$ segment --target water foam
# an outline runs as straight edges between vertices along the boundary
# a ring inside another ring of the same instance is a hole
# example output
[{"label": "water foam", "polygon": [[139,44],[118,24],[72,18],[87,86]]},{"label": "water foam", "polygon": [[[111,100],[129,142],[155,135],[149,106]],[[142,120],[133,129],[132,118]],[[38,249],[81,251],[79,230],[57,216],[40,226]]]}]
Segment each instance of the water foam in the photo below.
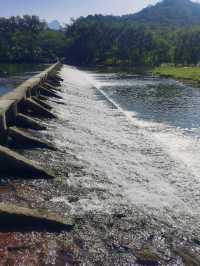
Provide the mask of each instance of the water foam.
[{"label": "water foam", "polygon": [[[88,192],[78,200],[73,206],[75,212],[93,210],[108,212],[120,203],[131,205],[158,216],[170,220],[178,219],[181,225],[190,224],[193,218],[197,224],[200,212],[200,198],[199,193],[200,189],[199,170],[198,162],[200,158],[199,147],[199,140],[183,134],[180,129],[160,123],[138,119],[137,113],[126,111],[107,94],[102,90],[101,82],[86,72],[80,71],[74,68],[65,67],[62,72],[62,76],[65,80],[63,86],[66,92],[62,95],[68,107],[59,106],[60,110],[59,114],[64,124],[58,128],[58,136],[63,138],[58,141],[58,145],[65,145],[72,150],[80,161],[85,167],[85,172],[83,176],[70,176],[68,181],[71,187],[83,187]],[[116,108],[111,108],[103,101],[97,99],[95,88]],[[63,121],[68,120],[67,126]]]}]

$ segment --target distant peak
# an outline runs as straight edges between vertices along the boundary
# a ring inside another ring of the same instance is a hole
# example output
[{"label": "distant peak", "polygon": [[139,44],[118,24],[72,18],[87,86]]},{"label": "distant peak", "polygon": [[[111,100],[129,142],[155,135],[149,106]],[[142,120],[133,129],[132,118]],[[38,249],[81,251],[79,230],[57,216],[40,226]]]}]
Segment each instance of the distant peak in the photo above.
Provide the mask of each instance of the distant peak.
[{"label": "distant peak", "polygon": [[145,8],[139,12],[134,14],[131,14],[127,16],[124,16],[124,18],[129,20],[129,21],[151,25],[163,25],[168,26],[170,25],[180,27],[186,26],[199,25],[200,23],[200,3],[194,1],[188,0],[161,0],[156,4],[152,6]]},{"label": "distant peak", "polygon": [[189,0],[163,0],[161,1],[157,4],[162,4],[173,5],[171,6],[175,5],[180,4],[178,5],[193,4],[198,4],[196,1],[196,3]]},{"label": "distant peak", "polygon": [[188,0],[162,0],[162,2],[173,3],[171,4],[176,3],[182,3],[187,2],[187,3],[192,1]]},{"label": "distant peak", "polygon": [[62,28],[60,22],[57,20],[52,20],[52,21],[48,23],[48,27],[53,30],[60,30]]}]

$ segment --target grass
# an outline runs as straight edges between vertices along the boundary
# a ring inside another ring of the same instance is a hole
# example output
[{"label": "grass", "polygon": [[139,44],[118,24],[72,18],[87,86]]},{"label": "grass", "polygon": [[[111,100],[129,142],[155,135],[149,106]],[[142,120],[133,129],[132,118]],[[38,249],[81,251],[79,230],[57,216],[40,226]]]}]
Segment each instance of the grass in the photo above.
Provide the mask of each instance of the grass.
[{"label": "grass", "polygon": [[200,67],[184,67],[166,66],[162,66],[158,67],[153,70],[153,74],[162,76],[167,77],[171,77],[175,79],[193,81],[199,83],[200,83]]}]

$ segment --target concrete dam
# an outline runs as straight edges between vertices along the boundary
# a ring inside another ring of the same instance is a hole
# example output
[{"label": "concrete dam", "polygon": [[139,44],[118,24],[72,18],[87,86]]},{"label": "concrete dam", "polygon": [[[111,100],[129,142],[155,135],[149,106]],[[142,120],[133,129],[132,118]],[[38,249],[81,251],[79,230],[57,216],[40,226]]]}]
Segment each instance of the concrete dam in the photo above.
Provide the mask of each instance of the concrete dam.
[{"label": "concrete dam", "polygon": [[[1,175],[14,177],[15,175],[27,178],[45,178],[50,179],[54,178],[54,175],[50,169],[44,169],[35,163],[16,152],[14,150],[19,147],[36,147],[54,150],[57,149],[48,142],[35,137],[25,131],[25,129],[40,130],[44,130],[47,128],[34,120],[33,116],[37,116],[47,118],[57,118],[51,111],[51,106],[45,102],[49,97],[60,98],[56,93],[57,87],[62,79],[56,74],[61,67],[61,63],[57,62],[49,67],[47,69],[24,82],[12,91],[0,97],[0,167]],[[17,207],[15,205],[0,203],[0,225],[6,225],[10,220],[14,219],[13,226],[27,219],[32,222],[39,220],[39,222],[43,222],[48,225],[55,224],[61,226],[70,226],[69,220],[67,221],[60,218],[55,215],[49,214],[40,214],[35,210]]]},{"label": "concrete dam", "polygon": [[[195,88],[186,86],[176,81],[142,75],[92,69],[82,69],[58,63],[52,65],[42,72],[21,83],[22,79],[6,94],[0,97],[0,265],[24,266],[53,265],[59,266],[98,265],[134,265],[173,266],[200,265],[200,206],[199,190],[200,186],[199,172],[200,148],[199,136],[200,114],[200,91]],[[26,73],[22,78],[29,77]],[[195,129],[193,123],[198,123]]]}]

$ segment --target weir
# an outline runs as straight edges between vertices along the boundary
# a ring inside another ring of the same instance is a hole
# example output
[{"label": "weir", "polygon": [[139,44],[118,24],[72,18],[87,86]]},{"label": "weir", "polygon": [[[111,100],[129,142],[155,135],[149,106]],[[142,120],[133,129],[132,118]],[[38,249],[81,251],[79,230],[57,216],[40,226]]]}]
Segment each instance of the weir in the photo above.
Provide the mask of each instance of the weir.
[{"label": "weir", "polygon": [[[60,98],[56,93],[56,85],[58,85],[61,80],[61,78],[57,76],[57,72],[61,66],[60,61],[47,68],[47,69],[24,82],[14,90],[0,97],[0,174],[7,174],[13,176],[25,176],[31,173],[30,177],[53,178],[53,174],[46,170],[41,169],[37,164],[12,151],[9,147],[8,142],[12,143],[13,147],[17,147],[21,145],[25,148],[32,146],[34,147],[54,149],[53,146],[45,141],[40,140],[24,132],[21,128],[39,130],[43,130],[46,128],[36,121],[33,116],[49,118],[56,118],[56,116],[52,113],[49,105],[39,98],[43,96],[48,97]],[[47,81],[48,86],[44,85]],[[53,87],[55,91],[51,91]]]},{"label": "weir", "polygon": [[[22,149],[38,147],[53,150],[57,149],[50,143],[32,136],[26,129],[37,130],[45,130],[45,127],[35,120],[33,116],[49,118],[57,118],[51,111],[51,106],[45,102],[49,97],[60,98],[56,91],[62,80],[57,74],[57,72],[62,65],[58,62],[57,62],[39,74],[26,81],[11,92],[1,97],[0,98],[0,177],[9,177],[41,179],[51,179],[56,176],[49,170],[44,169],[34,162],[29,160],[11,149],[22,148]],[[24,229],[25,226],[41,227],[43,225],[49,229],[58,230],[71,229],[74,224],[72,219],[64,217],[60,217],[54,213],[50,213],[49,211],[41,211],[31,208],[25,208],[5,203],[0,203],[0,228],[8,228],[12,230],[17,227],[19,230],[18,225]]]}]

